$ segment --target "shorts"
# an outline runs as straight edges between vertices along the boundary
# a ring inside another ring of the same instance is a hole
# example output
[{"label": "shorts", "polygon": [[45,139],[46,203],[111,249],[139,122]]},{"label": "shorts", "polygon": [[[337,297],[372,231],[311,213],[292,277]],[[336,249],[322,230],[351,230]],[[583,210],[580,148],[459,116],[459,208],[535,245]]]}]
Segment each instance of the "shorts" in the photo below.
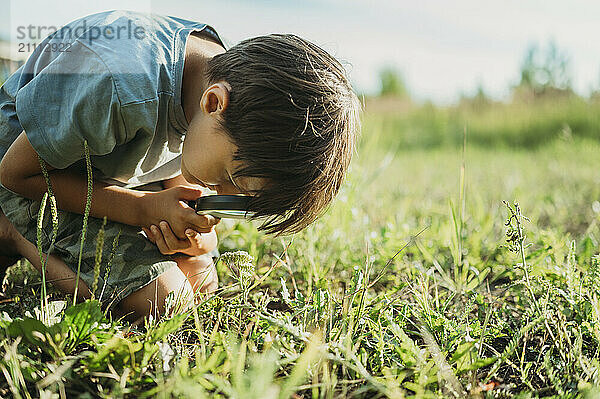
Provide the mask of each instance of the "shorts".
[{"label": "shorts", "polygon": [[[176,266],[175,255],[163,255],[156,246],[148,240],[141,228],[107,220],[104,230],[104,238],[100,270],[95,297],[104,305],[112,307],[119,303],[122,299],[150,283],[170,268]],[[41,202],[22,197],[0,185],[0,207],[19,233],[32,243],[37,244],[37,217]],[[84,216],[58,209],[58,231],[52,252],[59,257],[76,273],[79,259],[81,234]],[[104,220],[89,216],[80,267],[80,278],[92,289],[96,253],[97,237]],[[50,210],[50,202],[47,201],[41,234],[41,243],[44,254],[48,252],[53,229]],[[219,257],[219,252],[217,248],[208,253],[213,257]],[[118,241],[113,254],[113,244],[118,235]],[[144,186],[144,190],[148,190],[149,186]]]}]

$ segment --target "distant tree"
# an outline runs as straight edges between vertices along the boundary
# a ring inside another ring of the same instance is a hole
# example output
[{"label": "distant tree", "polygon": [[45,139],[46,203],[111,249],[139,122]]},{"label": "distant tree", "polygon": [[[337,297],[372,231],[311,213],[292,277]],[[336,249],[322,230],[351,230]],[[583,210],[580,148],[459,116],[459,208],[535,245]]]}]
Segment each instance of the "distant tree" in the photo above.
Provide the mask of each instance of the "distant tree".
[{"label": "distant tree", "polygon": [[480,105],[484,105],[489,103],[490,102],[490,98],[489,97],[485,91],[482,83],[480,82],[479,82],[477,87],[476,92],[473,98],[474,101]]},{"label": "distant tree", "polygon": [[521,77],[520,81],[519,86],[524,87],[534,87],[536,84],[536,79],[535,74],[537,73],[538,67],[536,63],[537,54],[539,50],[537,44],[533,44],[526,50],[526,54],[522,62],[521,67]]},{"label": "distant tree", "polygon": [[487,106],[492,105],[492,100],[485,91],[483,84],[479,82],[476,89],[475,93],[471,95],[462,94],[460,97],[459,103],[464,106],[468,106],[475,109],[480,110]]},{"label": "distant tree", "polygon": [[[600,79],[599,79],[597,84],[592,86],[590,89],[589,98],[590,100],[599,101],[600,101]],[[600,73],[599,76],[600,78]]]},{"label": "distant tree", "polygon": [[515,89],[518,91],[529,91],[535,96],[550,94],[568,94],[572,93],[572,84],[570,74],[570,60],[566,52],[559,50],[555,42],[551,39],[543,53],[537,44],[533,44],[527,49],[520,68],[520,81],[518,85]]},{"label": "distant tree", "polygon": [[380,87],[380,96],[391,96],[405,98],[403,97],[408,97],[408,92],[403,78],[401,73],[397,69],[393,67],[388,66],[381,69],[379,73]]}]

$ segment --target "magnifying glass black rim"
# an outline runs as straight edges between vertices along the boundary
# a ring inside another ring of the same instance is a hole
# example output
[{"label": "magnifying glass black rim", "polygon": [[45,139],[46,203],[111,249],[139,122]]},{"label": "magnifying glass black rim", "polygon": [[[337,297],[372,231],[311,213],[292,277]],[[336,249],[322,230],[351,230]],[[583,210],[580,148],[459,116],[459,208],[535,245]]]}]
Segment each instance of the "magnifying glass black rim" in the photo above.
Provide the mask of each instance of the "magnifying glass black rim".
[{"label": "magnifying glass black rim", "polygon": [[231,211],[235,210],[240,211],[253,212],[248,207],[250,201],[253,196],[243,195],[208,195],[199,198],[190,204],[196,211]]}]

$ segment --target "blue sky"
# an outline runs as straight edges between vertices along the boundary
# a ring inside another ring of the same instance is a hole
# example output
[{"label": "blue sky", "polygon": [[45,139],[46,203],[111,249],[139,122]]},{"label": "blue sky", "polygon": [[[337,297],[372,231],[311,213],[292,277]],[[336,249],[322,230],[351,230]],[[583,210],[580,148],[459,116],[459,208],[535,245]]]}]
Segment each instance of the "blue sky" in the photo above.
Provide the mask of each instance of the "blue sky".
[{"label": "blue sky", "polygon": [[167,1],[130,0],[75,1],[69,0],[51,2],[36,0],[0,0],[1,9],[11,11],[0,16],[0,36],[16,35],[16,26],[29,24],[62,26],[71,20],[90,13],[116,8],[155,12],[205,22],[215,27],[221,36],[234,43],[248,37],[275,32],[295,33],[320,45],[347,65],[354,86],[361,92],[375,92],[378,88],[377,72],[384,65],[393,65],[403,72],[412,96],[420,100],[429,99],[439,103],[454,102],[461,93],[473,93],[479,84],[496,98],[507,96],[507,87],[517,81],[519,66],[526,48],[532,43],[544,45],[551,39],[570,56],[574,87],[583,95],[600,86],[600,24],[596,20],[600,13],[600,2],[577,0],[566,1],[550,0],[542,1],[520,0],[489,1],[485,0],[446,0],[394,1],[378,0],[230,1],[173,0]]}]

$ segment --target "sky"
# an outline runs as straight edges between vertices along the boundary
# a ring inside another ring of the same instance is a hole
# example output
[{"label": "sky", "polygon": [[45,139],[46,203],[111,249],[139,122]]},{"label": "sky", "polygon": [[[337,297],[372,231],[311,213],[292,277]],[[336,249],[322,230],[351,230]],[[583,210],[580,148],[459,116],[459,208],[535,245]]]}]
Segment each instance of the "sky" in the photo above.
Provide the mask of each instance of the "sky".
[{"label": "sky", "polygon": [[147,0],[119,0],[85,1],[65,0],[50,2],[38,0],[0,0],[0,36],[16,41],[16,30],[18,25],[61,26],[76,18],[96,12],[113,9],[126,9],[170,15],[206,23],[214,27],[224,39],[233,44],[246,38],[275,32],[294,33],[317,44],[339,59],[347,69],[353,86],[360,93],[376,93],[379,88],[378,72],[385,66],[395,67],[402,73],[411,96],[419,101],[429,100],[441,104],[455,102],[462,94],[471,95],[480,86],[495,99],[507,98],[509,86],[518,82],[520,64],[528,47],[537,42],[543,49],[551,39],[569,56],[574,89],[584,95],[600,86],[600,25],[596,20],[600,13],[600,2],[579,0],[505,0],[501,1],[475,0],[302,0],[215,1],[189,0],[151,1]]}]

